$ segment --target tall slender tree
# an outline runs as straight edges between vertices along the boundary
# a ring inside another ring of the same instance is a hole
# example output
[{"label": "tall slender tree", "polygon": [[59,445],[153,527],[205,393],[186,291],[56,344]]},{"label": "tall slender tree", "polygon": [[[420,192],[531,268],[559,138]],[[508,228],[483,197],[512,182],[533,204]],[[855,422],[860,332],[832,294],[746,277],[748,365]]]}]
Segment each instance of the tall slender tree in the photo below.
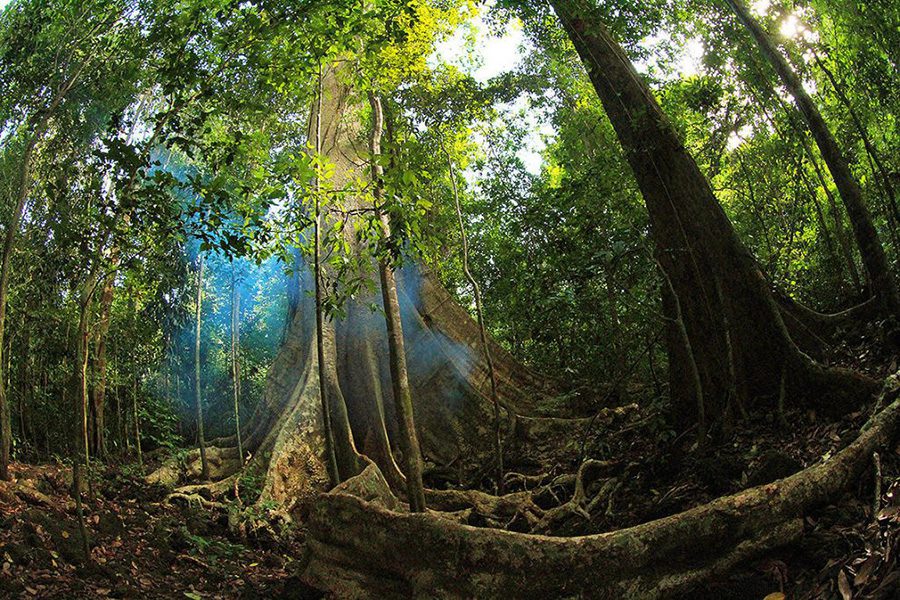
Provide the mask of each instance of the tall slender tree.
[{"label": "tall slender tree", "polygon": [[107,372],[107,341],[110,325],[111,310],[114,290],[114,277],[109,275],[104,283],[99,302],[99,319],[95,334],[95,357],[94,366],[95,380],[91,396],[92,413],[93,450],[96,456],[105,457],[107,453],[105,410],[108,373]]},{"label": "tall slender tree", "polygon": [[848,214],[853,232],[865,267],[871,282],[873,294],[877,296],[886,313],[900,319],[900,297],[879,236],[865,202],[861,186],[851,171],[849,163],[815,103],[803,86],[803,82],[784,56],[779,51],[775,43],[759,23],[755,20],[742,0],[724,0],[746,28],[793,98],[811,133],[831,174]]},{"label": "tall slender tree", "polygon": [[[390,252],[386,252],[379,258],[379,271],[388,341],[390,369],[402,451],[408,498],[411,510],[415,512],[422,512],[426,510],[422,472],[421,453],[416,430],[406,357],[400,308],[395,277],[391,264]],[[369,149],[371,157],[374,201],[376,214],[386,246],[390,238],[390,221],[383,209],[384,197],[383,168],[381,164],[381,143],[384,119],[381,101],[375,93],[369,92],[369,101],[373,117],[373,125],[370,137]]]},{"label": "tall slender tree", "polygon": [[241,388],[241,374],[239,358],[240,346],[240,291],[237,284],[236,265],[233,260],[231,267],[231,361],[233,400],[233,406],[237,444],[240,460],[243,465],[244,459],[243,446],[241,435],[240,408]]},{"label": "tall slender tree", "polygon": [[499,494],[504,492],[504,468],[500,403],[497,386],[497,378],[485,324],[481,289],[470,269],[469,260],[468,237],[466,232],[453,161],[442,140],[441,147],[447,160],[454,202],[458,223],[461,243],[463,272],[472,288],[475,301],[476,314],[482,351],[487,365],[494,420],[494,450],[497,463],[497,485]]},{"label": "tall slender tree", "polygon": [[[194,362],[194,379],[196,416],[198,433],[198,443],[201,461],[201,476],[203,480],[209,479],[209,468],[206,453],[206,444],[204,432],[204,424],[202,404],[201,373],[201,321],[203,289],[204,259],[202,253],[198,253],[198,262],[196,282],[195,327]],[[137,432],[137,425],[135,431]]]}]

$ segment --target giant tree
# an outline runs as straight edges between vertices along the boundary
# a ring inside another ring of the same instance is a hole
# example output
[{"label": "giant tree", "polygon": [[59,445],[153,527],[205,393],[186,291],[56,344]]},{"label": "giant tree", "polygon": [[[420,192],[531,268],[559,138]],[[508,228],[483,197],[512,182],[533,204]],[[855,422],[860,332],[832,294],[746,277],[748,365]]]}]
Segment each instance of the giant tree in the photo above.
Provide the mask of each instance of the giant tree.
[{"label": "giant tree", "polygon": [[[821,367],[799,350],[787,330],[764,273],[738,237],[708,183],[678,137],[647,86],[601,20],[597,8],[587,0],[553,0],[553,6],[582,61],[624,149],[649,211],[656,256],[666,279],[672,283],[670,291],[663,290],[664,307],[672,319],[668,337],[669,375],[673,399],[680,407],[680,415],[707,416],[711,425],[733,419],[739,409],[766,397],[779,397],[780,381],[787,393],[839,411],[868,397],[875,390],[872,380],[839,369]],[[673,318],[678,308],[686,335],[680,335]],[[699,369],[695,377],[688,366],[693,360]]]},{"label": "giant tree", "polygon": [[[398,484],[392,450],[403,439],[398,427],[398,400],[393,397],[384,323],[374,318],[360,265],[372,261],[355,234],[359,216],[371,212],[372,177],[361,165],[367,165],[365,119],[368,114],[360,97],[367,87],[354,80],[351,58],[376,46],[359,43],[360,30],[384,41],[385,66],[402,64],[391,71],[395,83],[422,69],[434,43],[430,29],[442,12],[426,3],[388,3],[373,14],[342,6],[338,12],[350,30],[334,56],[323,56],[322,93],[307,84],[317,80],[319,55],[294,58],[277,53],[286,66],[276,74],[294,83],[281,88],[291,94],[273,105],[276,111],[289,106],[305,116],[308,145],[301,149],[292,138],[273,146],[277,165],[287,164],[285,212],[300,203],[307,216],[286,222],[301,240],[310,240],[316,175],[322,174],[321,196],[324,272],[323,299],[333,316],[323,319],[322,335],[316,336],[315,274],[300,278],[301,292],[285,342],[270,370],[265,400],[244,425],[243,445],[254,457],[248,467],[266,472],[261,499],[277,501],[289,507],[300,505],[331,481],[325,447],[321,383],[325,384],[340,480],[352,477],[368,464],[360,452],[377,464],[392,484]],[[412,402],[423,455],[430,460],[445,463],[459,460],[463,469],[477,470],[483,441],[493,439],[492,413],[483,354],[477,350],[481,337],[476,323],[428,271],[410,261],[395,272],[397,296],[402,322]],[[497,377],[498,395],[508,411],[527,410],[554,386],[515,361],[504,349],[489,341]],[[406,240],[401,229],[409,226],[408,212],[397,209],[414,196],[389,190],[403,201],[391,200],[391,235]],[[284,30],[273,29],[267,32],[293,41],[308,26],[333,17],[316,13],[329,7],[325,3],[312,9],[316,16]],[[234,439],[225,439],[207,451],[230,457],[234,451]],[[278,43],[278,48],[306,49],[302,43]],[[321,156],[316,162],[307,158],[318,145]],[[386,179],[408,171],[402,167],[385,174]],[[295,114],[280,123],[296,127]],[[394,38],[399,38],[408,50],[399,51]],[[166,477],[172,472],[160,470],[153,479]],[[317,348],[317,336],[324,341],[323,353]],[[322,138],[316,145],[317,120]],[[420,207],[414,210],[421,217],[426,211]],[[275,116],[266,111],[260,118]]]}]

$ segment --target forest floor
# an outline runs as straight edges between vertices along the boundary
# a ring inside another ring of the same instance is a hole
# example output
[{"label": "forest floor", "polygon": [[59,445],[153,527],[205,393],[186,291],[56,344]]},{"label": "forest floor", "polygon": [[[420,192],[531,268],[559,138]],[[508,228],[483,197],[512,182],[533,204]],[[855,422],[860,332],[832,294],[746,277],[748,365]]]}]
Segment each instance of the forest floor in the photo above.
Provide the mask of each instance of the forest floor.
[{"label": "forest floor", "polygon": [[[868,407],[837,421],[825,420],[810,412],[788,412],[786,429],[774,419],[760,419],[746,423],[714,454],[695,449],[689,440],[674,440],[670,443],[657,443],[645,432],[626,428],[605,437],[605,454],[616,455],[624,464],[621,489],[589,521],[575,517],[554,533],[579,535],[609,531],[672,515],[738,491],[785,477],[830,457],[855,439],[868,416]],[[856,489],[835,505],[824,507],[806,518],[805,533],[800,541],[744,565],[727,576],[689,594],[689,598],[763,599],[776,592],[792,599],[900,599],[900,445],[880,456],[880,474],[873,469],[861,478]],[[880,495],[875,509],[876,477],[880,478]]]},{"label": "forest floor", "polygon": [[251,543],[229,533],[227,513],[165,502],[168,489],[146,485],[133,468],[123,473],[109,467],[95,480],[93,498],[84,504],[93,562],[85,565],[71,492],[71,469],[55,465],[32,466],[13,464],[14,483],[0,483],[0,598],[206,598],[319,598],[323,595],[300,582],[298,561],[303,557],[302,541],[295,536],[285,536],[283,540],[257,538]]},{"label": "forest floor", "polygon": [[[84,563],[71,488],[71,470],[63,465],[13,465],[14,482],[0,482],[0,598],[319,598],[323,595],[301,580],[304,552],[302,529],[275,534],[269,527],[248,536],[229,524],[228,504],[193,506],[167,501],[169,489],[148,485],[133,466],[124,466],[117,464],[95,468],[92,491],[85,504],[92,562]],[[551,442],[560,450],[555,454],[542,445],[523,452],[515,469],[524,475],[545,474],[535,501],[545,509],[561,504],[572,496],[573,477],[582,456],[609,464],[609,471],[583,481],[589,499],[605,490],[607,495],[588,515],[573,513],[553,524],[549,535],[582,535],[613,530],[683,511],[721,496],[786,476],[829,457],[855,439],[874,407],[865,406],[835,421],[802,409],[786,413],[787,427],[771,414],[741,423],[724,444],[697,448],[690,432],[675,437],[661,413],[661,403],[642,401],[640,407],[588,433]],[[880,456],[880,473],[873,468],[839,504],[825,507],[806,518],[806,535],[798,542],[755,560],[690,595],[695,598],[900,599],[900,444]],[[862,344],[841,349],[856,358],[855,367],[879,376],[898,369]],[[525,490],[527,477],[507,487],[509,492]],[[478,525],[479,515],[473,515],[471,524]]]},{"label": "forest floor", "polygon": [[[93,498],[85,503],[92,558],[90,566],[83,561],[71,487],[71,469],[58,465],[13,465],[16,481],[0,485],[0,598],[319,598],[323,595],[301,582],[303,546],[301,533],[279,537],[262,534],[245,540],[229,530],[227,511],[166,502],[168,489],[146,485],[134,469],[108,468],[94,480]],[[616,452],[626,466],[627,482],[590,522],[578,517],[560,524],[554,535],[582,534],[613,529],[683,510],[760,481],[781,477],[840,448],[855,437],[865,415],[857,412],[838,422],[818,423],[812,414],[789,414],[795,426],[786,431],[771,422],[748,423],[714,459],[673,452],[678,443],[655,447],[646,433],[625,423],[618,437],[604,431],[608,452]],[[757,560],[692,594],[691,598],[762,598],[782,590],[788,598],[900,598],[900,447],[882,457],[880,507],[874,513],[874,477],[861,479],[858,489],[837,506],[826,507],[807,519],[807,533],[801,542]]]},{"label": "forest floor", "polygon": [[[874,402],[858,408],[836,420],[806,409],[789,410],[780,420],[775,410],[761,411],[739,423],[725,442],[698,448],[695,430],[676,436],[664,418],[665,402],[646,399],[654,394],[645,389],[638,401],[641,408],[605,428],[599,427],[584,440],[575,440],[576,454],[557,458],[558,471],[571,473],[577,470],[581,456],[617,465],[594,482],[584,481],[587,499],[601,491],[612,476],[617,484],[607,499],[590,512],[590,519],[574,514],[554,528],[552,535],[586,535],[616,530],[682,512],[723,496],[780,479],[828,459],[857,438],[862,427],[875,410]],[[725,577],[689,594],[690,598],[762,599],[781,592],[790,599],[900,599],[900,440],[896,440],[891,449],[879,455],[880,471],[873,469],[861,477],[856,488],[835,505],[824,507],[806,518],[805,533],[799,542],[744,565]],[[822,359],[824,363],[845,365],[880,379],[898,371],[897,354],[885,349],[877,325],[867,325],[856,331],[846,332]],[[572,495],[571,483],[555,491],[563,501]]]}]

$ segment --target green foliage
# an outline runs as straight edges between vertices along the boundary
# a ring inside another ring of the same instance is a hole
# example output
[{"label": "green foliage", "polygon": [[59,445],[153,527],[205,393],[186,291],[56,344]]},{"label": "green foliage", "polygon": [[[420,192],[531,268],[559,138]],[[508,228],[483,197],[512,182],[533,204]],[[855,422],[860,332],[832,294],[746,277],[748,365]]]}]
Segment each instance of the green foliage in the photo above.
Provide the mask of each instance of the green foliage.
[{"label": "green foliage", "polygon": [[224,558],[236,558],[243,552],[244,548],[239,545],[230,543],[220,538],[213,538],[211,539],[199,534],[192,533],[186,526],[182,526],[175,534],[188,545],[190,549],[190,553],[195,556],[203,556],[206,561],[211,565],[215,565],[220,560]]},{"label": "green foliage", "polygon": [[[664,380],[658,282],[646,212],[626,158],[574,51],[546,3],[501,0],[485,18],[494,28],[518,18],[527,38],[526,58],[516,71],[483,83],[434,56],[435,43],[472,18],[474,2],[389,0],[384,2],[179,0],[16,0],[0,14],[0,217],[5,226],[19,185],[24,150],[36,142],[26,214],[15,241],[6,340],[17,456],[66,452],[73,422],[73,375],[80,298],[89,291],[91,390],[99,386],[99,340],[107,341],[106,421],[113,452],[133,444],[132,400],[136,397],[146,447],[173,447],[191,438],[193,274],[189,265],[201,251],[210,265],[201,320],[204,406],[213,435],[231,433],[229,339],[230,279],[233,265],[242,273],[242,415],[247,418],[264,396],[265,374],[284,329],[285,277],[307,276],[311,252],[311,216],[317,203],[326,215],[324,235],[327,313],[340,318],[347,299],[370,293],[375,258],[399,266],[411,258],[425,261],[469,309],[473,303],[461,271],[449,165],[455,166],[475,277],[482,285],[488,328],[505,347],[537,369],[589,384],[630,379]],[[751,39],[718,2],[602,2],[605,19],[648,77],[686,148],[713,184],[721,205],[774,284],[822,311],[850,305],[865,291],[855,288],[856,251],[839,243],[847,220],[815,147]],[[897,3],[816,0],[805,3],[774,2],[760,18],[802,77],[853,163],[891,261],[900,253],[897,71]],[[369,92],[382,98],[387,123],[380,157],[365,157],[384,168],[382,211],[391,219],[390,236],[376,220],[368,171],[341,185],[324,153],[317,155],[307,135],[320,69],[338,63],[359,125],[358,148],[365,148],[372,118],[366,103]],[[529,173],[519,151],[541,125],[546,136],[541,170]],[[682,72],[678,57],[690,43],[704,50],[696,72]],[[803,23],[809,34],[786,38],[777,32],[791,14]],[[261,475],[243,475],[241,496],[257,496]],[[107,280],[115,291],[106,316],[100,296]],[[349,194],[364,210],[350,211]]]},{"label": "green foliage", "polygon": [[242,503],[248,506],[252,505],[256,506],[256,502],[260,495],[265,481],[265,473],[257,469],[245,469],[240,475],[238,479],[238,493]]}]

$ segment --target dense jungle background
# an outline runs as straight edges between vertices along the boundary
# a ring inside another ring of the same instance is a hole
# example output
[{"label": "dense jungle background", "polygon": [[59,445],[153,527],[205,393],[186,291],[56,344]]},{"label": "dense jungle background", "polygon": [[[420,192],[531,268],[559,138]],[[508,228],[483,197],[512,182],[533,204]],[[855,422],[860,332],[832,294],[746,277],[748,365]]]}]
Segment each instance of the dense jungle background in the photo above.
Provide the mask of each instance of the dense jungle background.
[{"label": "dense jungle background", "polygon": [[150,0],[0,0],[0,598],[95,598],[900,598],[900,208],[899,4],[890,0]]}]

